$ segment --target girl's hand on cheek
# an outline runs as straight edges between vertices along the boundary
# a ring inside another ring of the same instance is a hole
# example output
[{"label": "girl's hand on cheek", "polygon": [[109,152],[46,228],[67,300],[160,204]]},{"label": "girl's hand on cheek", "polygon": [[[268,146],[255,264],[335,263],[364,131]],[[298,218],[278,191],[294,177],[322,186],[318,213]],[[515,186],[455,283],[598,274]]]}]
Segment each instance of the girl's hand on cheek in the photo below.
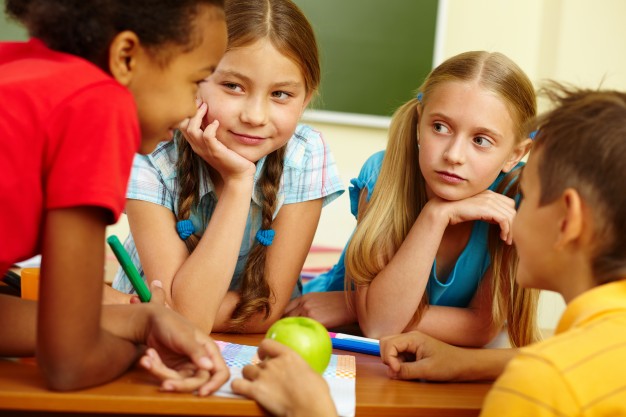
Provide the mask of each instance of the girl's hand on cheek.
[{"label": "girl's hand on cheek", "polygon": [[433,210],[441,210],[448,216],[448,225],[455,225],[463,222],[479,220],[494,224],[499,224],[501,231],[500,238],[508,244],[512,244],[512,224],[516,213],[514,200],[508,197],[488,190],[482,192],[462,200],[454,201],[449,201],[438,198],[431,199],[427,205],[431,205]]},{"label": "girl's hand on cheek", "polygon": [[256,170],[255,164],[249,161],[227,147],[217,139],[216,134],[219,125],[219,121],[215,120],[203,129],[202,122],[208,111],[208,107],[206,103],[202,103],[193,117],[184,121],[179,125],[179,129],[194,151],[197,154],[206,162],[219,172],[225,182],[229,179],[253,178]]}]

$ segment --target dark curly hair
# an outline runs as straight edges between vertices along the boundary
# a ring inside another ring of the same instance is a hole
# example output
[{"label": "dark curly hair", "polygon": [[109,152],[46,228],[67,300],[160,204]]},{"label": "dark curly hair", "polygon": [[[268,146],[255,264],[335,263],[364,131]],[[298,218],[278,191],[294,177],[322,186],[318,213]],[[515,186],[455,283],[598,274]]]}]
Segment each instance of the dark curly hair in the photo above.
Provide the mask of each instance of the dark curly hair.
[{"label": "dark curly hair", "polygon": [[127,30],[134,32],[140,40],[155,56],[159,56],[159,47],[169,43],[181,46],[185,49],[192,49],[199,40],[192,35],[197,32],[190,25],[202,4],[224,8],[224,0],[37,0],[5,0],[5,10],[8,15],[24,24],[32,37],[39,38],[51,49],[76,55],[90,61],[106,71],[109,44],[118,33]]}]

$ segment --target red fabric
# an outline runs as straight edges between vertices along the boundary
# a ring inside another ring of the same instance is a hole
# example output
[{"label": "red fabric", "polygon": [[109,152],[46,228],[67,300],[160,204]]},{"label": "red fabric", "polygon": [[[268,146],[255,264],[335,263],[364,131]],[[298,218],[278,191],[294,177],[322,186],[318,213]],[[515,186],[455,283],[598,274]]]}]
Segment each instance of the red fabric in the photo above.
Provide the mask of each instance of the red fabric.
[{"label": "red fabric", "polygon": [[11,264],[39,253],[41,227],[44,211],[48,209],[88,206],[103,207],[111,212],[111,222],[115,221],[123,210],[128,179],[134,155],[140,145],[140,133],[135,104],[131,93],[108,75],[90,63],[77,57],[52,51],[37,39],[24,43],[0,43],[0,199],[0,273],[4,272]]}]

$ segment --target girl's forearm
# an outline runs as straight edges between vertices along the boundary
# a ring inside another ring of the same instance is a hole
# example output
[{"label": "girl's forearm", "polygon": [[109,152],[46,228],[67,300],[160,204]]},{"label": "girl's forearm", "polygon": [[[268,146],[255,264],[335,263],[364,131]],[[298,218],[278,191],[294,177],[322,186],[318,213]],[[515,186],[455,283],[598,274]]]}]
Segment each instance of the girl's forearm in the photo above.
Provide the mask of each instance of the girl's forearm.
[{"label": "girl's forearm", "polygon": [[5,357],[10,357],[33,356],[35,352],[36,340],[36,322],[37,306],[36,302],[22,299],[14,296],[4,295],[0,295],[0,324],[0,356]]},{"label": "girl's forearm", "polygon": [[[130,310],[131,306],[104,306],[102,313],[102,328],[97,333],[95,340],[84,338],[78,343],[64,343],[63,338],[58,338],[54,346],[43,344],[37,348],[37,303],[10,296],[0,295],[0,310],[4,311],[0,316],[0,356],[13,357],[34,356],[37,349],[40,363],[47,381],[51,388],[62,390],[72,390],[99,384],[112,379],[119,375],[135,361],[141,351],[137,344],[142,343],[141,329],[146,325],[148,317],[147,308],[142,309],[137,306]],[[128,315],[132,311],[138,314]]]},{"label": "girl's forearm", "polygon": [[405,331],[418,330],[435,338],[447,343],[459,346],[476,347],[481,347],[487,344],[502,330],[502,323],[494,323],[490,315],[488,316],[475,309],[437,306],[429,306],[419,323],[417,323],[413,326],[404,330]]},{"label": "girl's forearm", "polygon": [[50,387],[57,390],[74,390],[101,384],[110,381],[123,373],[136,361],[143,351],[142,347],[120,337],[114,335],[101,328],[94,338],[90,338],[82,343],[77,344],[59,339],[53,343],[39,342],[37,348],[37,354],[38,362]]},{"label": "girl's forearm", "polygon": [[142,304],[112,305],[104,305],[102,309],[101,324],[103,329],[115,336],[129,341],[135,344],[145,344],[145,331],[150,321],[156,307],[149,303],[140,303]]},{"label": "girl's forearm", "polygon": [[197,247],[177,272],[172,283],[172,307],[179,312],[208,332],[212,330],[218,311],[230,284],[236,265],[240,250],[249,210],[252,190],[252,181],[242,184],[229,183],[225,185],[210,221]]},{"label": "girl's forearm", "polygon": [[[246,320],[245,327],[239,331],[251,333],[263,333],[277,320],[282,317],[292,295],[295,286],[311,246],[322,208],[322,198],[318,199],[283,205],[271,226],[275,231],[275,237],[272,244],[266,248],[266,255],[264,268],[266,280],[271,289],[270,316],[266,318],[263,313],[255,314]],[[215,326],[215,331],[227,331],[227,325],[237,304],[240,300],[240,295],[235,292],[228,292],[222,303]]]},{"label": "girl's forearm", "polygon": [[378,338],[393,334],[398,334],[410,323],[422,299],[434,260],[444,232],[447,226],[447,220],[440,213],[430,210],[425,207],[402,244],[389,263],[371,282],[367,289],[364,301],[357,303],[359,320],[364,333],[371,337]]},{"label": "girl's forearm", "polygon": [[[240,297],[238,293],[234,291],[229,291],[224,298],[220,307],[215,321],[213,327],[213,332],[230,332],[234,329],[231,328],[229,323],[233,312],[240,299]],[[265,333],[273,323],[281,317],[282,317],[282,308],[280,312],[275,308],[273,308],[270,316],[266,320],[263,313],[259,313],[252,316],[247,321],[243,330],[244,333]]]},{"label": "girl's forearm", "polygon": [[[36,303],[11,306],[10,314],[22,314],[19,326],[10,326],[14,328],[23,328],[22,343],[27,339],[27,343],[21,346],[22,350],[10,352],[2,352],[3,355],[34,355],[36,343],[38,361],[48,384],[51,388],[59,390],[74,390],[104,383],[120,375],[135,362],[143,350],[142,345],[145,341],[142,334],[147,324],[150,307],[130,306],[103,306],[101,321],[102,327],[83,337],[62,337],[44,337],[39,343],[35,342],[37,331],[35,327]],[[44,329],[44,333],[54,332],[54,329]],[[3,336],[2,340],[12,340]],[[21,339],[16,337],[12,343]],[[74,326],[70,322],[66,326]],[[8,327],[2,326],[3,331]],[[45,323],[40,325],[48,327]]]}]

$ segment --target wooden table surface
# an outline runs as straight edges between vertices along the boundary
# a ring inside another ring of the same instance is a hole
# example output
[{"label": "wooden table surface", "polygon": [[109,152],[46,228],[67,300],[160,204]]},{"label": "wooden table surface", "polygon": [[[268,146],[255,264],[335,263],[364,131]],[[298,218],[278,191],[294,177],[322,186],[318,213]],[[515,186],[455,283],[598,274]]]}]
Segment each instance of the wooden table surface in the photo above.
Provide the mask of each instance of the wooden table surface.
[{"label": "wooden table surface", "polygon": [[[77,413],[72,415],[125,416],[151,415],[158,416],[200,415],[209,416],[264,416],[263,410],[250,400],[219,397],[200,398],[191,394],[169,393],[159,392],[157,382],[144,371],[138,368],[131,370],[113,382],[93,388],[72,392],[59,393],[47,390],[37,367],[32,360],[16,360],[0,359],[0,415],[20,416],[65,415],[70,412]],[[357,367],[356,398],[356,416],[478,416],[483,399],[490,387],[491,383],[432,383],[391,380],[386,375],[386,368],[377,357],[336,350],[335,354],[355,354]],[[214,339],[249,345],[256,345],[261,341],[262,335],[237,335],[215,334]]]}]

